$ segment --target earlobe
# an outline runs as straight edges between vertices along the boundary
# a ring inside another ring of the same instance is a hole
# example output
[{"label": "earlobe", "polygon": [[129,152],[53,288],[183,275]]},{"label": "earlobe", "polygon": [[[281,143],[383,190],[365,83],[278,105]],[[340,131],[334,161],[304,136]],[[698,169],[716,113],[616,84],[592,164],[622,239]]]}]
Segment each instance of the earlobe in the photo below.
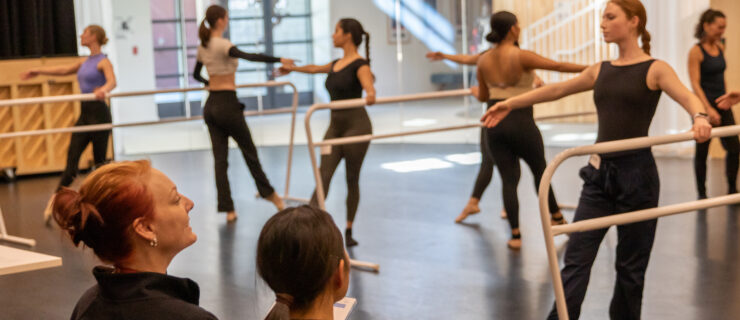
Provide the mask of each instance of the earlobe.
[{"label": "earlobe", "polygon": [[135,234],[136,234],[144,240],[148,242],[154,241],[156,238],[156,234],[154,226],[146,219],[139,217],[133,221],[132,226]]}]

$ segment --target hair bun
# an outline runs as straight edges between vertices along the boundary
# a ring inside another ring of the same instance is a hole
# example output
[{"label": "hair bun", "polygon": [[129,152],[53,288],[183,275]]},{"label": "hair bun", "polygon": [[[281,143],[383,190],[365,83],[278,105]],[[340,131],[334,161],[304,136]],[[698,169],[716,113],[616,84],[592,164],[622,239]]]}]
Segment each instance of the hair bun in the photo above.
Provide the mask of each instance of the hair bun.
[{"label": "hair bun", "polygon": [[54,218],[60,227],[67,232],[76,246],[83,242],[90,247],[94,247],[85,231],[91,224],[97,227],[102,226],[103,220],[94,205],[83,201],[81,195],[77,192],[68,188],[62,188],[55,196],[52,207]]},{"label": "hair bun", "polygon": [[486,35],[486,40],[492,43],[497,43],[501,42],[502,39],[501,38],[495,30],[493,30]]}]

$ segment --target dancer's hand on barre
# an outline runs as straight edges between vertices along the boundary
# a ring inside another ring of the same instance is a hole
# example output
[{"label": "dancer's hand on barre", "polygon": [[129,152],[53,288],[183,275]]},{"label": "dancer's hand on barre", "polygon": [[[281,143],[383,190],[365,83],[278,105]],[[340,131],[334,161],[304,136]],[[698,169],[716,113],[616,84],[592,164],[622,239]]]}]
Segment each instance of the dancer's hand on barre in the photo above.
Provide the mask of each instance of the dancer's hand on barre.
[{"label": "dancer's hand on barre", "polygon": [[697,117],[694,121],[693,127],[692,129],[695,140],[700,143],[704,142],[710,139],[711,132],[712,126],[706,118],[702,117]]},{"label": "dancer's hand on barre", "polygon": [[511,107],[508,102],[508,100],[504,100],[497,103],[493,106],[481,117],[481,121],[485,126],[489,128],[494,127],[500,123],[511,111]]},{"label": "dancer's hand on barre", "polygon": [[470,87],[470,94],[476,98],[477,99],[479,98],[480,88],[477,86],[474,86]]},{"label": "dancer's hand on barre", "polygon": [[94,94],[98,100],[105,100],[106,98],[107,92],[101,87],[99,87],[94,90]]},{"label": "dancer's hand on barre", "polygon": [[714,126],[719,126],[721,123],[721,117],[717,111],[712,108],[708,108],[707,111],[709,123]]},{"label": "dancer's hand on barre", "polygon": [[431,61],[440,61],[445,59],[444,54],[438,51],[434,51],[436,52],[429,52],[426,54],[426,58],[427,58]]},{"label": "dancer's hand on barre", "polygon": [[33,69],[29,70],[20,74],[21,81],[22,80],[28,80],[35,77],[39,75],[39,72]]},{"label": "dancer's hand on barre", "polygon": [[740,91],[735,91],[727,93],[719,98],[715,101],[720,109],[727,110],[728,110],[734,105],[740,102]]},{"label": "dancer's hand on barre", "polygon": [[367,93],[365,99],[366,101],[366,105],[369,106],[375,104],[376,100],[376,96],[375,92],[369,92],[371,93]]}]

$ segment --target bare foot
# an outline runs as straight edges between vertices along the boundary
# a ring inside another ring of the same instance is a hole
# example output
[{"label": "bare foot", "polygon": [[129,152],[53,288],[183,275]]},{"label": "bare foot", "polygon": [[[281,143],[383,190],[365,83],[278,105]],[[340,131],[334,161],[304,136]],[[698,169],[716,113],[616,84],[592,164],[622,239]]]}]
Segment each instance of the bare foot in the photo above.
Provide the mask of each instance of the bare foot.
[{"label": "bare foot", "polygon": [[468,216],[476,214],[480,212],[480,209],[478,205],[479,201],[479,200],[475,198],[471,198],[462,211],[455,220],[456,223],[460,223],[468,217]]},{"label": "bare foot", "polygon": [[283,200],[277,193],[278,192],[275,192],[269,196],[265,199],[273,203],[278,210],[279,211],[283,210],[285,208],[285,204]]},{"label": "bare foot", "polygon": [[52,216],[53,204],[56,194],[55,192],[50,198],[47,203],[47,204],[43,213],[44,222],[48,225],[50,224]]},{"label": "bare foot", "polygon": [[512,237],[507,243],[508,247],[513,250],[518,250],[520,249],[522,244],[521,239],[521,235],[519,229],[516,229],[512,230]]},{"label": "bare foot", "polygon": [[238,217],[237,213],[234,211],[228,211],[227,214],[226,219],[228,223],[230,223],[236,221]]}]

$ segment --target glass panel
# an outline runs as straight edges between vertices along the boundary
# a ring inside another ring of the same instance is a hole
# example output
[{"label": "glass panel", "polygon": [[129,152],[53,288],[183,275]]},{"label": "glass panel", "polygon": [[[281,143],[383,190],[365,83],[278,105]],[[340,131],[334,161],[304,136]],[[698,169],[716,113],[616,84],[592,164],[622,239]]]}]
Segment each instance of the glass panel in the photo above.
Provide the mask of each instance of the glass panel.
[{"label": "glass panel", "polygon": [[230,28],[229,33],[232,42],[236,44],[256,44],[264,42],[264,25],[262,19],[253,19],[249,20],[230,20]]},{"label": "glass panel", "polygon": [[179,77],[168,77],[164,78],[157,78],[156,81],[156,85],[158,90],[163,89],[167,89],[180,88],[180,84]]},{"label": "glass panel", "polygon": [[176,30],[178,23],[153,23],[152,26],[154,48],[165,47],[172,47],[177,46],[177,34]]},{"label": "glass panel", "polygon": [[154,51],[155,67],[155,75],[162,75],[179,74],[179,54],[178,50],[164,50],[162,51]]},{"label": "glass panel", "polygon": [[291,15],[301,15],[310,13],[310,5],[308,0],[276,0],[272,11],[278,16]]},{"label": "glass panel", "polygon": [[186,22],[185,27],[186,42],[188,46],[193,46],[191,47],[197,46],[200,44],[200,40],[198,34],[198,24],[195,23],[197,22]]},{"label": "glass panel", "polygon": [[[192,19],[196,18],[196,0],[182,0],[180,1],[184,1],[184,8],[185,18],[188,19]],[[160,1],[158,0],[152,0],[153,2],[156,1]]]},{"label": "glass panel", "polygon": [[155,1],[150,1],[151,20],[176,19],[176,0],[157,0]]},{"label": "glass panel", "polygon": [[301,17],[288,18],[286,17],[281,19],[278,24],[274,25],[273,32],[274,41],[278,43],[284,41],[301,41],[311,39],[311,32],[310,19]]},{"label": "glass panel", "polygon": [[[252,72],[236,72],[236,83],[239,84],[258,83],[267,81],[266,76],[264,71],[256,71]],[[267,88],[243,88],[237,90],[239,97],[262,96],[267,94]]]},{"label": "glass panel", "polygon": [[263,12],[262,1],[246,0],[229,0],[228,3],[229,12],[231,17],[244,16],[262,16]]}]

